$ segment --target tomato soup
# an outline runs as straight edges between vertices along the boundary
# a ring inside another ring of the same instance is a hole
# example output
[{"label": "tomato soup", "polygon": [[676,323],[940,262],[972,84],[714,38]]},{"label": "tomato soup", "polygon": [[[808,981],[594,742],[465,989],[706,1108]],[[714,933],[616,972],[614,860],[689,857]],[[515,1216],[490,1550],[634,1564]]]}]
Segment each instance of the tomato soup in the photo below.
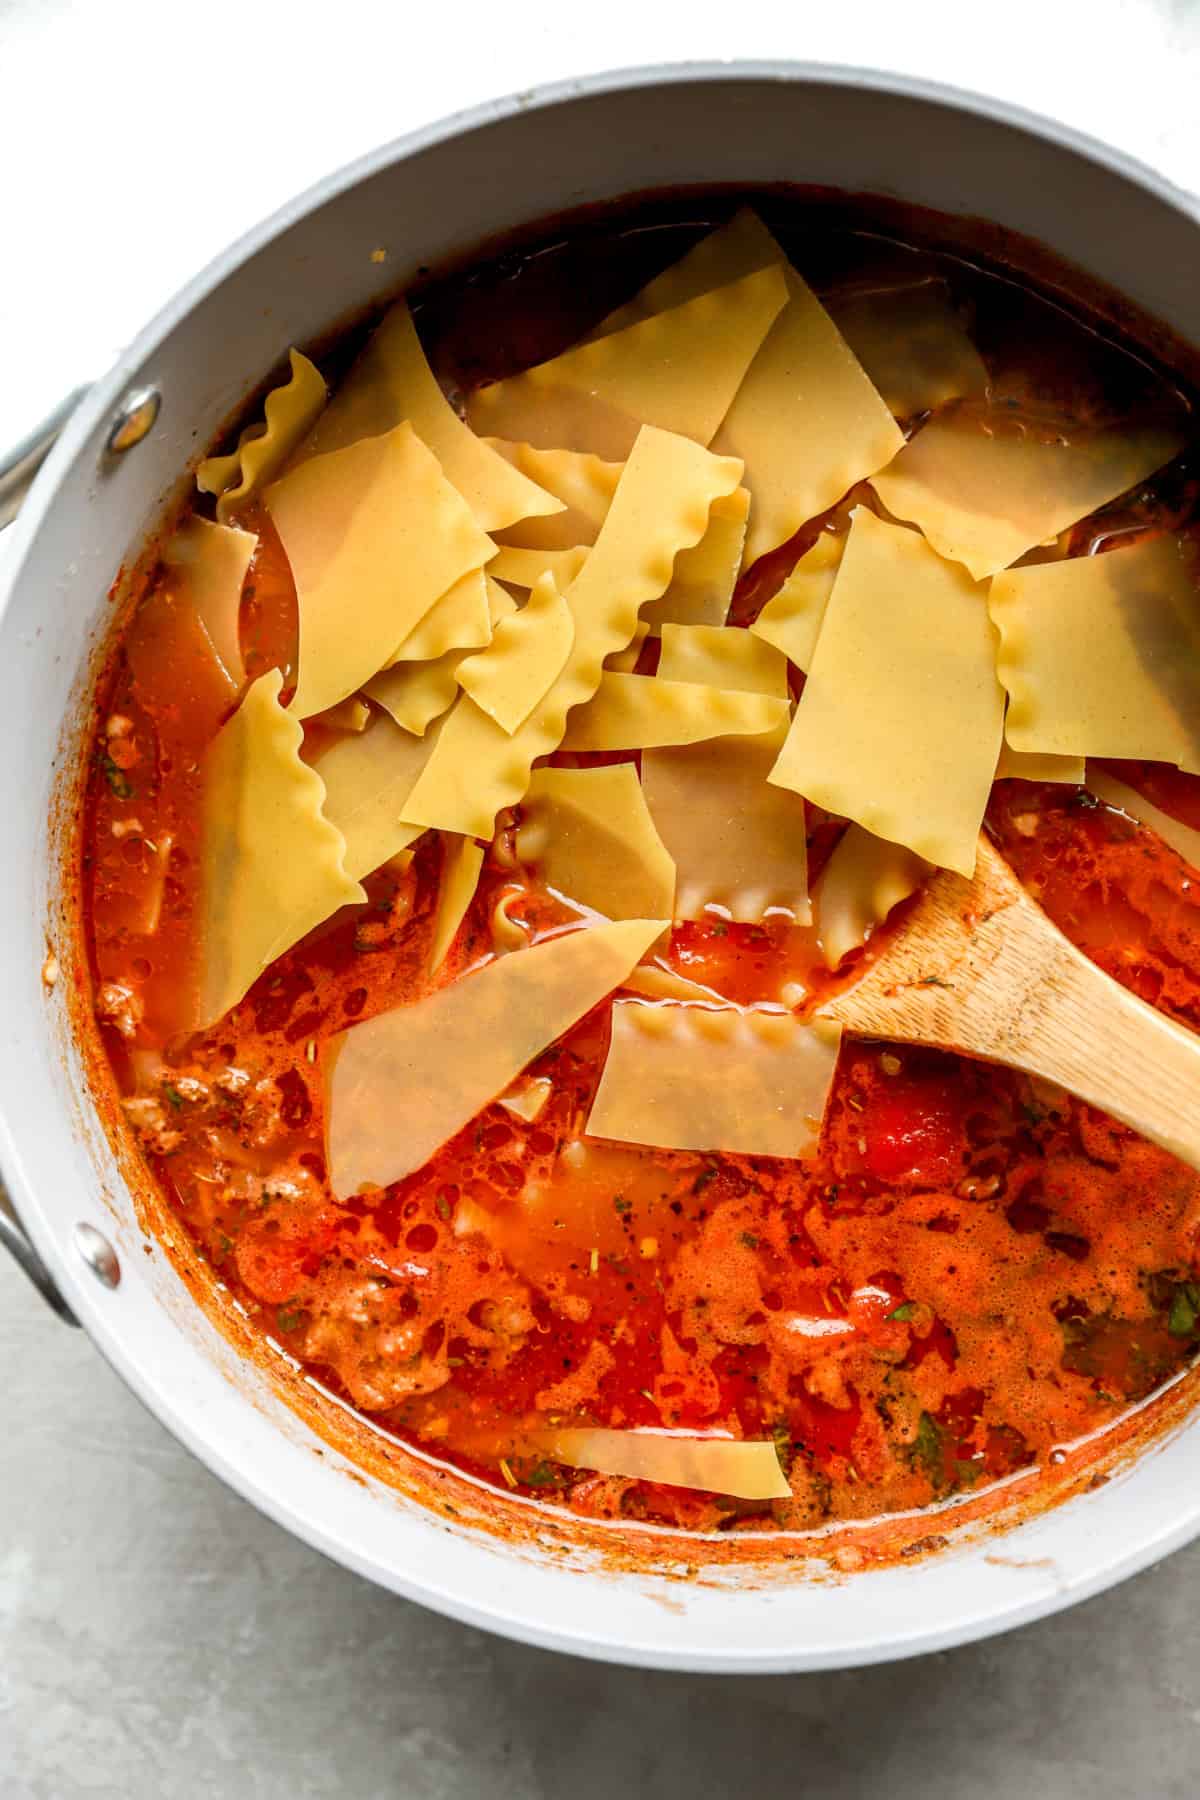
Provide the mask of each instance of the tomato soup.
[{"label": "tomato soup", "polygon": [[[413,291],[377,328],[294,364],[200,473],[203,485],[157,545],[105,669],[83,824],[84,914],[97,1025],[124,1115],[172,1211],[266,1341],[383,1431],[491,1482],[592,1517],[744,1531],[875,1517],[975,1492],[1113,1424],[1192,1360],[1200,1337],[1200,1175],[1041,1079],[937,1049],[836,1036],[820,1010],[880,950],[937,868],[969,876],[981,828],[1058,928],[1116,980],[1187,1028],[1200,1031],[1200,679],[1194,411],[1186,384],[1090,315],[975,257],[905,241],[847,210],[754,197],[683,200],[598,220]],[[1103,696],[1127,666],[1139,682],[1123,736]],[[1095,626],[1063,650],[1060,623],[1081,609]]]}]

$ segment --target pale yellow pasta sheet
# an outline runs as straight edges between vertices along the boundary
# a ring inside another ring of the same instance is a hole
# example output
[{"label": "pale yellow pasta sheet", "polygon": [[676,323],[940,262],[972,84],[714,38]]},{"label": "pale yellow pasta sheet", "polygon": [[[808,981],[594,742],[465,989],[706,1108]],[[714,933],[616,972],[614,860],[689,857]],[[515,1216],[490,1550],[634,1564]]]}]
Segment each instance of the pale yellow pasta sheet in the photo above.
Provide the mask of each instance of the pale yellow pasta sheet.
[{"label": "pale yellow pasta sheet", "polygon": [[1083,785],[1085,760],[1082,756],[1058,756],[1049,754],[1017,751],[1003,741],[996,770],[996,779],[1020,779],[1028,781]]},{"label": "pale yellow pasta sheet", "polygon": [[588,1427],[562,1427],[534,1433],[534,1448],[549,1459],[577,1469],[759,1501],[792,1497],[772,1440],[738,1440],[726,1437],[678,1432]]},{"label": "pale yellow pasta sheet", "polygon": [[828,509],[859,481],[891,463],[904,441],[893,417],[815,295],[790,267],[787,272],[789,302],[770,332],[712,443],[720,452],[744,458],[745,482],[752,495],[746,554],[748,565],[788,539],[807,521]]},{"label": "pale yellow pasta sheet", "polygon": [[989,376],[944,282],[936,276],[851,289],[826,295],[825,304],[838,328],[893,414],[899,419],[938,408],[959,397],[985,394]]},{"label": "pale yellow pasta sheet", "polygon": [[623,468],[622,461],[607,461],[590,453],[556,449],[539,449],[530,444],[493,438],[486,440],[497,453],[561,502],[564,510],[556,514],[530,517],[497,535],[504,546],[556,550],[593,544],[606,515]]},{"label": "pale yellow pasta sheet", "polygon": [[995,644],[984,591],[956,564],[941,559],[916,532],[882,522],[862,507],[855,514],[801,699],[770,780],[933,862],[970,876],[974,869],[978,834],[998,759],[1003,719],[1003,693],[995,673]]},{"label": "pale yellow pasta sheet", "polygon": [[345,838],[322,812],[324,789],[318,774],[301,760],[302,728],[279,704],[282,676],[272,669],[250,685],[239,707],[210,744],[203,762],[202,857],[200,932],[202,971],[193,1027],[211,1025],[242,998],[261,971],[344,904],[364,900],[364,890],[345,868]]},{"label": "pale yellow pasta sheet", "polygon": [[763,340],[788,298],[782,272],[772,266],[599,339],[578,346],[518,376],[476,389],[468,400],[469,420],[477,432],[531,443],[538,447],[590,451],[609,460],[621,460],[631,451],[640,423],[652,424],[707,445],[722,420]]},{"label": "pale yellow pasta sheet", "polygon": [[787,911],[798,924],[809,920],[805,807],[799,795],[774,787],[766,780],[781,748],[783,730],[755,738],[718,738],[709,743],[646,752],[643,761],[643,783],[652,818],[677,867],[676,918],[700,919],[709,907],[723,908],[737,922],[759,922],[769,910]]},{"label": "pale yellow pasta sheet", "polygon": [[424,828],[405,822],[404,805],[435,744],[436,733],[422,738],[400,728],[385,714],[377,713],[362,733],[337,737],[309,756],[310,766],[320,775],[325,787],[324,815],[345,838],[345,867],[359,881],[421,836]]},{"label": "pale yellow pasta sheet", "polygon": [[525,549],[511,546],[500,546],[488,565],[487,576],[518,588],[532,589],[546,574],[552,575],[559,590],[563,591],[575,580],[587,559],[589,548],[586,544],[560,550]]},{"label": "pale yellow pasta sheet", "polygon": [[389,665],[432,661],[453,650],[466,651],[488,645],[492,632],[487,577],[482,567],[470,571],[453,584],[434,604],[403,641],[390,660]]},{"label": "pale yellow pasta sheet", "polygon": [[512,917],[511,908],[523,899],[523,888],[509,886],[502,889],[492,903],[489,919],[489,929],[493,951],[498,957],[529,948],[532,928],[523,917]]},{"label": "pale yellow pasta sheet", "polygon": [[240,642],[240,611],[243,585],[258,542],[255,534],[191,516],[172,534],[163,548],[162,561],[169,573],[171,588],[189,603],[207,633],[213,649],[234,687],[240,689],[246,678]]},{"label": "pale yellow pasta sheet", "polygon": [[811,1156],[816,1150],[840,1041],[840,1029],[825,1020],[805,1025],[791,1014],[618,999],[613,1006],[611,1046],[587,1126],[588,1135],[665,1148],[796,1158]]},{"label": "pale yellow pasta sheet", "polygon": [[628,674],[635,673],[643,647],[649,635],[649,627],[643,622],[638,622],[634,636],[625,648],[611,653],[606,657],[604,666],[606,671],[614,671]]},{"label": "pale yellow pasta sheet", "polygon": [[1001,639],[996,667],[1009,696],[1005,735],[1013,749],[1042,754],[1158,760],[1200,773],[1200,596],[1190,544],[1166,534],[1102,554],[1006,571],[992,581],[989,605]]},{"label": "pale yellow pasta sheet", "polygon": [[658,956],[650,963],[642,963],[633,969],[622,984],[624,990],[653,1000],[688,1001],[720,1006],[733,1004],[717,991],[681,975]]},{"label": "pale yellow pasta sheet", "polygon": [[767,783],[788,729],[786,661],[778,650],[739,628],[663,627],[660,673],[685,682],[721,681],[726,687],[774,698],[781,709],[776,727],[756,736],[716,738],[710,742],[649,751],[642,758],[643,786],[652,817],[676,864],[676,918],[699,919],[711,905],[723,908],[738,922],[757,922],[772,908],[788,912],[800,924],[809,920],[805,805],[801,798]]},{"label": "pale yellow pasta sheet", "polygon": [[414,1172],[509,1085],[534,1058],[617,986],[667,924],[657,919],[611,923],[573,931],[514,955],[500,957],[477,972],[351,1028],[336,1045],[328,1077],[326,1110],[330,1182],[335,1195],[346,1198],[367,1184],[386,1185]]},{"label": "pale yellow pasta sheet", "polygon": [[567,663],[575,639],[574,619],[550,572],[538,578],[524,607],[501,620],[487,649],[463,660],[457,671],[457,683],[479,708],[510,734],[519,728],[553,685]]},{"label": "pale yellow pasta sheet", "polygon": [[150,859],[132,909],[123,915],[123,931],[132,936],[154,936],[159,931],[175,840],[173,832],[158,831],[152,841],[142,840],[144,852]]},{"label": "pale yellow pasta sheet", "polygon": [[289,352],[291,371],[288,381],[270,390],[264,403],[264,419],[248,426],[241,432],[236,450],[228,455],[206,457],[196,468],[197,485],[202,492],[217,495],[217,519],[223,525],[272,480],[320,415],[328,392],[318,369],[303,355],[294,349]]},{"label": "pale yellow pasta sheet", "polygon": [[713,440],[714,449],[743,459],[752,500],[745,555],[748,565],[792,536],[802,524],[828,509],[856,483],[892,462],[904,441],[891,413],[816,295],[778,252],[787,283],[788,303],[774,323]]},{"label": "pale yellow pasta sheet", "polygon": [[151,693],[161,678],[161,670],[169,662],[188,667],[199,691],[210,688],[215,701],[219,696],[230,707],[238,698],[238,685],[217,653],[211,635],[197,613],[190,591],[186,591],[181,583],[160,583],[138,607],[125,640],[125,653],[132,676]]},{"label": "pale yellow pasta sheet", "polygon": [[791,537],[802,524],[828,509],[859,481],[890,463],[904,442],[893,417],[815,295],[790,267],[787,272],[789,303],[773,327],[713,442],[718,451],[743,457],[752,501],[745,557],[750,564]]},{"label": "pale yellow pasta sheet", "polygon": [[568,721],[561,748],[575,752],[634,750],[667,745],[683,745],[728,735],[758,735],[787,725],[787,702],[756,694],[617,671],[605,671],[593,699],[576,709]]},{"label": "pale yellow pasta sheet", "polygon": [[671,916],[676,869],[651,820],[634,765],[624,763],[580,769],[542,767],[534,772],[522,806],[522,817],[516,840],[517,856],[548,886],[579,905],[613,919]]},{"label": "pale yellow pasta sheet", "polygon": [[328,730],[359,733],[365,730],[372,716],[371,709],[366,700],[358,695],[354,695],[317,716],[313,722]]},{"label": "pale yellow pasta sheet", "polygon": [[1093,764],[1089,764],[1086,773],[1086,785],[1090,792],[1107,805],[1123,812],[1155,833],[1200,874],[1200,832],[1152,803],[1145,795]]},{"label": "pale yellow pasta sheet", "polygon": [[929,421],[871,482],[884,505],[898,518],[915,523],[941,556],[963,563],[977,580],[989,577],[1147,477],[1177,453],[1184,441],[1178,433],[1160,426],[1125,427],[1079,436],[1071,441],[1038,441],[1022,423],[997,411],[981,420],[977,413],[956,408]]},{"label": "pale yellow pasta sheet", "polygon": [[428,365],[406,301],[401,299],[390,309],[341,384],[300,453],[305,459],[385,434],[406,420],[437,459],[450,483],[461,494],[483,531],[491,532],[531,516],[560,513],[563,503],[478,437],[456,414]]},{"label": "pale yellow pasta sheet", "polygon": [[363,692],[373,700],[404,730],[419,737],[424,737],[430,726],[447,712],[458,694],[457,670],[465,652],[453,650],[430,662],[397,664],[384,670],[365,684]]},{"label": "pale yellow pasta sheet", "polygon": [[500,1097],[497,1103],[512,1115],[530,1123],[538,1118],[553,1094],[553,1081],[548,1077],[523,1077],[516,1082],[510,1090]]},{"label": "pale yellow pasta sheet", "polygon": [[836,968],[851,951],[862,946],[896,906],[918,888],[931,871],[931,865],[904,846],[880,839],[856,824],[848,826],[821,873],[813,894],[815,920],[821,950],[828,968]]},{"label": "pale yellow pasta sheet", "polygon": [[483,865],[485,849],[473,839],[447,833],[442,835],[443,856],[430,954],[430,969],[435,972],[441,967],[474,897]]},{"label": "pale yellow pasta sheet", "polygon": [[780,589],[765,605],[750,630],[756,636],[777,648],[801,671],[808,671],[845,546],[845,538],[823,531],[810,548],[800,558]]},{"label": "pale yellow pasta sheet", "polygon": [[296,586],[299,622],[299,673],[291,708],[300,719],[327,709],[359,688],[383,667],[438,599],[465,574],[484,565],[494,548],[429,451],[406,422],[388,433],[309,460],[269,488],[264,498],[288,559]]},{"label": "pale yellow pasta sheet", "polygon": [[784,274],[788,303],[778,314],[712,442],[714,449],[743,458],[752,501],[745,551],[747,565],[789,538],[804,522],[831,507],[853,484],[888,464],[904,442],[891,413],[825,309],[789,263],[765,226],[750,209],[742,209],[599,327],[603,335],[661,315],[663,309],[693,304],[715,284],[757,278],[772,268]]},{"label": "pale yellow pasta sheet", "polygon": [[747,489],[740,488],[732,495],[714,503],[706,533],[697,545],[677,556],[669,588],[660,598],[646,605],[642,616],[654,635],[667,623],[720,626],[727,619],[742,562],[750,499]]},{"label": "pale yellow pasta sheet", "polygon": [[485,579],[490,621],[493,634],[501,621],[509,617],[518,610],[516,601],[509,591],[485,571]]},{"label": "pale yellow pasta sheet", "polygon": [[[449,709],[458,692],[458,670],[466,654],[460,649],[451,649],[431,661],[416,663],[399,663],[386,669],[366,683],[364,690],[402,728],[422,737],[431,724]],[[517,610],[515,599],[496,582],[485,576],[485,586],[491,629]]]},{"label": "pale yellow pasta sheet", "polygon": [[783,253],[766,226],[750,207],[742,207],[723,225],[701,237],[685,255],[647,283],[632,299],[607,316],[590,336],[603,337],[780,262]]},{"label": "pale yellow pasta sheet", "polygon": [[686,438],[646,427],[632,451],[596,545],[565,596],[572,613],[575,636],[568,662],[549,692],[515,733],[509,734],[464,694],[447,719],[438,747],[409,803],[412,820],[483,838],[490,838],[497,811],[520,800],[527,788],[533,763],[560,745],[571,709],[591,699],[601,681],[605,657],[629,644],[635,633],[640,607],[666,590],[677,551],[700,541],[714,501],[738,487],[741,470],[736,460],[717,458]]},{"label": "pale yellow pasta sheet", "polygon": [[658,675],[666,681],[708,685],[787,701],[788,693],[786,658],[775,648],[738,627],[668,623],[663,625]]}]

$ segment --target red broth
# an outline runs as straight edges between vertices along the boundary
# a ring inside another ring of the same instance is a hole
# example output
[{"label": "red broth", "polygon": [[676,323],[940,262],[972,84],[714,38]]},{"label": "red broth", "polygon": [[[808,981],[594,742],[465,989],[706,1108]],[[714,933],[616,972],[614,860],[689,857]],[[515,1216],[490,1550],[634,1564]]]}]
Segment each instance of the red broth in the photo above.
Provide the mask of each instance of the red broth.
[{"label": "red broth", "polygon": [[[343,911],[271,966],[227,1017],[190,1039],[177,1029],[194,964],[201,755],[229,708],[192,642],[161,627],[151,563],[143,597],[107,666],[83,824],[84,912],[100,1037],[153,1177],[220,1282],[264,1334],[385,1431],[503,1486],[561,1501],[583,1515],[745,1529],[764,1522],[799,1528],[915,1508],[1048,1462],[1056,1448],[1107,1426],[1192,1360],[1200,1340],[1200,1177],[1111,1120],[1039,1082],[951,1055],[856,1041],[843,1046],[819,1152],[810,1162],[642,1149],[585,1139],[584,1126],[606,1053],[610,1003],[599,1006],[529,1067],[554,1083],[548,1107],[530,1123],[493,1104],[416,1174],[366,1198],[335,1202],[325,1176],[322,1077],[327,1038],[413,995],[423,975],[440,864],[435,836],[421,840],[410,865],[371,876],[367,906]],[[1153,834],[1071,786],[996,783],[986,825],[1020,877],[1066,934],[1119,981],[1185,1024],[1200,1030],[1199,876]],[[428,352],[451,393],[553,354],[697,236],[715,202],[594,222],[565,239],[479,266],[428,289],[416,313]],[[778,211],[781,235],[818,288],[886,254],[933,269],[968,309],[996,390],[1060,418],[1104,418],[1173,386],[1146,357],[1002,273],[961,257],[889,243],[850,214]],[[774,1441],[794,1487],[791,1500],[753,1503],[570,1470],[521,1451],[520,1421],[562,1418],[612,1426],[722,1427]],[[673,929],[671,965],[737,1001],[774,1000],[790,980],[819,997],[830,985],[812,933],[780,922],[748,927],[715,917]],[[288,564],[263,509],[238,520],[261,537],[243,600],[242,640],[249,673],[295,668],[296,606]],[[536,940],[568,914],[517,865],[501,832],[445,971],[450,980],[489,950],[496,902]],[[1150,529],[1192,529],[1197,487],[1186,455],[1143,489],[1074,529],[1071,552],[1108,549]],[[731,620],[749,623],[823,522],[743,574]],[[1181,819],[1200,825],[1200,781],[1171,770],[1113,766]],[[809,849],[815,874],[837,834],[818,824]],[[873,501],[864,487],[836,510]]]}]

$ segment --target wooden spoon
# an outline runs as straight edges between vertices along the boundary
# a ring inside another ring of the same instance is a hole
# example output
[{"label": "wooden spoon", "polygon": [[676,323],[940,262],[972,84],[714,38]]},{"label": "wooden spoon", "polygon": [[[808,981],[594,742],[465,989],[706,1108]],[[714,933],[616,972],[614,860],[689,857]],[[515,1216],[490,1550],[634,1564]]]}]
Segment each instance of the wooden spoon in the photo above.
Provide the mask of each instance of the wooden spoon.
[{"label": "wooden spoon", "polygon": [[1043,1076],[1121,1121],[1185,1161],[1200,1169],[1200,1039],[1127,992],[1072,945],[1029,896],[992,844],[982,836],[973,880],[942,870],[931,878],[909,913],[855,983],[818,1010],[855,1034],[946,1048]]}]

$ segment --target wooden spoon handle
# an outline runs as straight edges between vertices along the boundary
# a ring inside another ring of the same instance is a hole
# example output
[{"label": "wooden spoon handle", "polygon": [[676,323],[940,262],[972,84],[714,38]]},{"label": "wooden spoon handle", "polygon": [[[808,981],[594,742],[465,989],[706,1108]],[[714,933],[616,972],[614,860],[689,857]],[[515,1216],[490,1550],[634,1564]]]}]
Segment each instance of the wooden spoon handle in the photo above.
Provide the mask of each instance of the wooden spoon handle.
[{"label": "wooden spoon handle", "polygon": [[1135,1129],[1193,1166],[1200,1169],[1200,1039],[1130,994],[1076,949],[1028,896],[995,850],[983,839],[973,882],[944,872],[933,878],[905,921],[869,962],[858,980],[820,1009],[854,1033],[951,1049],[1045,1077]]},{"label": "wooden spoon handle", "polygon": [[1068,945],[1071,954],[1055,966],[1053,995],[1029,1014],[1020,1047],[1019,1066],[1047,1078],[1128,1125],[1194,1167],[1200,1168],[1200,1039],[1135,997]]}]

